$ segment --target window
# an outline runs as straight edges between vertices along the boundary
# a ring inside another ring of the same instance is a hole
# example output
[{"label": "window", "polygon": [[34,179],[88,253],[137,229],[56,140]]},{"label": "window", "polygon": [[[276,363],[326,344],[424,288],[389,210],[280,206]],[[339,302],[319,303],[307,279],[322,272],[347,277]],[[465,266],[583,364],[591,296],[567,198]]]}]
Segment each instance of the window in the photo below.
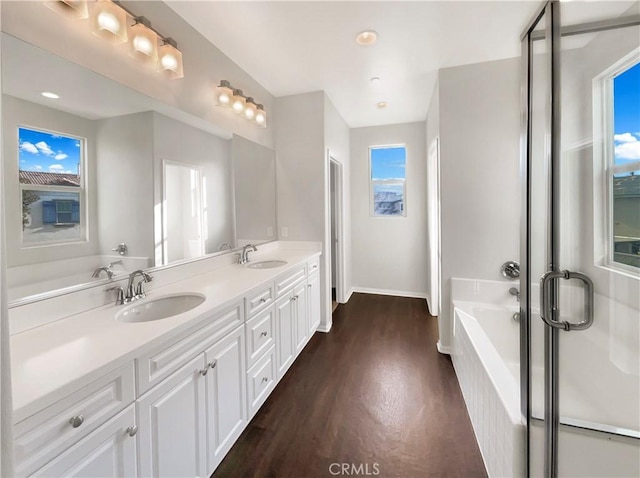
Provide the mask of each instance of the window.
[{"label": "window", "polygon": [[84,203],[84,191],[82,171],[83,167],[83,139],[54,133],[18,127],[18,151],[20,191],[22,200],[22,244],[28,246],[33,245],[54,244],[86,240],[86,225],[83,219]]},{"label": "window", "polygon": [[371,210],[373,216],[406,216],[406,148],[402,146],[378,146],[369,148],[370,156],[371,184]]},{"label": "window", "polygon": [[612,128],[608,133],[614,137],[609,150],[607,166],[607,178],[610,204],[609,229],[609,237],[610,245],[609,258],[613,265],[629,266],[637,270],[640,266],[640,64],[636,60],[635,64],[628,66],[613,76],[611,83],[613,113],[612,118]]}]

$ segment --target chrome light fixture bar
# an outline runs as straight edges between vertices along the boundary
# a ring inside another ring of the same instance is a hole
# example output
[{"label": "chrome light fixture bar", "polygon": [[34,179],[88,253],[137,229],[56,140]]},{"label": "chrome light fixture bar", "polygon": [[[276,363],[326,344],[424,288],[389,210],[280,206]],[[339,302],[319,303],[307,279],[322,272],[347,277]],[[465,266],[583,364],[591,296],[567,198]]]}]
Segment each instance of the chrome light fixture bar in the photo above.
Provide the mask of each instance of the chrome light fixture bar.
[{"label": "chrome light fixture bar", "polygon": [[267,115],[262,104],[258,104],[253,97],[245,96],[242,90],[235,88],[226,80],[221,80],[219,85],[216,87],[215,100],[217,106],[228,107],[235,113],[260,127],[266,128],[267,124]]},{"label": "chrome light fixture bar", "polygon": [[[170,37],[166,37],[152,27],[151,22],[145,17],[136,15],[117,0],[98,0],[88,9],[87,0],[58,0],[43,2],[51,9],[68,17],[79,19],[90,17],[91,29],[94,34],[115,44],[128,42],[129,54],[145,64],[153,67],[172,80],[184,77],[182,53],[178,50],[176,41]],[[133,20],[133,24],[127,25],[129,19]]]}]

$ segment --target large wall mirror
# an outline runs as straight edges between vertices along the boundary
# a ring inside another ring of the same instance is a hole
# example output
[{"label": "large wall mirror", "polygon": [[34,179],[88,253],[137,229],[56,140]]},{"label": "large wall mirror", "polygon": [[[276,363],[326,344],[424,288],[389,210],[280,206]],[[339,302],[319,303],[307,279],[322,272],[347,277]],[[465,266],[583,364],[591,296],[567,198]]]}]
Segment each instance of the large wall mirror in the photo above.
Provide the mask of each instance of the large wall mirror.
[{"label": "large wall mirror", "polygon": [[8,293],[12,306],[82,287],[95,286],[139,268],[164,267],[212,254],[227,253],[249,242],[258,243],[275,240],[276,222],[275,155],[272,150],[243,138],[222,132],[215,125],[181,112],[71,62],[3,33],[2,38],[2,160],[4,187]]}]

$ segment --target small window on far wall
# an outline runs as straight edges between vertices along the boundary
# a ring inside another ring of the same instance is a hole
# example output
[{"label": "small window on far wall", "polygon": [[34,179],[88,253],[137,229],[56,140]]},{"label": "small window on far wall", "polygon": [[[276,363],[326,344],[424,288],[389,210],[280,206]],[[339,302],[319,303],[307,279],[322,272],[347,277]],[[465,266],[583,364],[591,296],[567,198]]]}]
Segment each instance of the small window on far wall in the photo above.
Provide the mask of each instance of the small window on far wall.
[{"label": "small window on far wall", "polygon": [[82,173],[83,167],[83,139],[19,126],[18,131],[18,143],[19,179],[22,202],[22,244],[28,246],[77,242],[86,239],[84,219],[84,190]]},{"label": "small window on far wall", "polygon": [[609,219],[611,244],[610,259],[616,264],[634,268],[640,268],[640,63],[636,63],[615,75],[612,79],[613,103],[613,150],[608,162],[608,181],[611,217]]},{"label": "small window on far wall", "polygon": [[370,147],[371,193],[371,210],[373,216],[406,216],[406,148],[402,146],[376,146]]}]

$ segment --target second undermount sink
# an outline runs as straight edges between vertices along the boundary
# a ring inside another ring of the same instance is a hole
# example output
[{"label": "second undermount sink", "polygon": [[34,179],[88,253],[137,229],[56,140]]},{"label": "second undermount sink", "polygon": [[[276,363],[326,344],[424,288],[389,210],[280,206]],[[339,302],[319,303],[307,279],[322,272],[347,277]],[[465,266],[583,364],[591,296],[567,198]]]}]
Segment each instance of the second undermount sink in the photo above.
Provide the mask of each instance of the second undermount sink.
[{"label": "second undermount sink", "polygon": [[115,316],[116,320],[129,323],[154,321],[174,316],[191,310],[204,302],[205,296],[201,294],[189,293],[164,296],[149,300],[134,303],[119,311]]},{"label": "second undermount sink", "polygon": [[266,260],[264,261],[248,263],[247,267],[253,269],[268,269],[280,267],[286,265],[287,263],[286,261],[278,260]]}]

